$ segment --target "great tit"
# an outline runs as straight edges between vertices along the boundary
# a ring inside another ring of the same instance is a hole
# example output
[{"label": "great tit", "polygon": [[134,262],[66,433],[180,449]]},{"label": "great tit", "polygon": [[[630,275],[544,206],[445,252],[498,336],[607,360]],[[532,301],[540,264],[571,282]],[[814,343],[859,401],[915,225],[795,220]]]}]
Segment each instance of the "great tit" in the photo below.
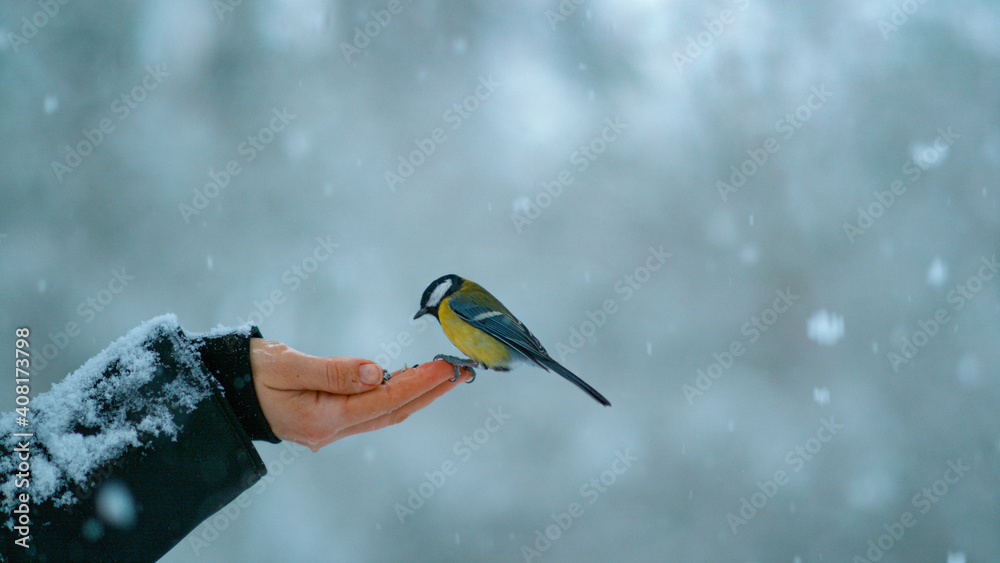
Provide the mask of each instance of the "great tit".
[{"label": "great tit", "polygon": [[436,356],[434,360],[443,359],[455,366],[455,381],[459,376],[460,366],[469,368],[475,378],[474,368],[479,366],[497,371],[508,371],[514,363],[533,363],[545,369],[554,371],[579,387],[603,405],[610,406],[610,402],[596,390],[550,357],[540,343],[520,321],[512,315],[502,303],[478,284],[455,275],[445,275],[432,282],[423,293],[419,309],[414,320],[426,314],[432,314],[438,319],[446,336],[461,351],[467,355],[469,359],[443,355]]}]

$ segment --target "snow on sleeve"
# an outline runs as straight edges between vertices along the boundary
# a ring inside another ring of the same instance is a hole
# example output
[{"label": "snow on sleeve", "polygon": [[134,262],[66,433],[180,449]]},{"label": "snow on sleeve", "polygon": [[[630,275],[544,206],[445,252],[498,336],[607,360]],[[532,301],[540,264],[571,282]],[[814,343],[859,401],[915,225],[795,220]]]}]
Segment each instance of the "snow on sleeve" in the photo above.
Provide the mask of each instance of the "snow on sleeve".
[{"label": "snow on sleeve", "polygon": [[[141,446],[144,438],[162,433],[175,437],[178,430],[174,422],[173,411],[189,412],[211,394],[210,383],[201,371],[199,353],[183,338],[175,315],[165,315],[147,321],[116,341],[46,392],[32,399],[28,430],[32,431],[30,493],[33,503],[41,503],[51,499],[59,506],[77,502],[74,492],[88,485],[87,479],[95,470],[121,456],[127,449]],[[11,514],[16,473],[13,456],[5,456],[0,461],[0,493],[5,513]],[[11,434],[26,431],[15,426],[15,413],[6,413],[0,419],[0,439],[8,451],[12,451],[19,439]],[[153,347],[165,342],[171,358],[181,368],[166,382],[151,385],[163,372],[163,361]],[[12,527],[12,519],[5,524]]]},{"label": "snow on sleeve", "polygon": [[220,324],[208,331],[201,333],[192,332],[187,334],[193,338],[211,338],[235,334],[238,335],[249,336],[252,331],[253,323],[247,322],[237,327],[233,327]]}]

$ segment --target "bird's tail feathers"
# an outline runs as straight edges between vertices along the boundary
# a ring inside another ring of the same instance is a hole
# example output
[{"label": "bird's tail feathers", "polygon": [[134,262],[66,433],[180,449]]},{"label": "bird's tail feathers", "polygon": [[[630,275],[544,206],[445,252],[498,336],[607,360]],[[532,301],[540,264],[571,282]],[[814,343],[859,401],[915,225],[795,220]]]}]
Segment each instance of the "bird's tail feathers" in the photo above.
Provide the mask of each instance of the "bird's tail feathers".
[{"label": "bird's tail feathers", "polygon": [[554,371],[583,390],[600,403],[605,406],[611,406],[611,403],[601,394],[595,389],[553,359],[546,357],[533,359],[544,369]]}]

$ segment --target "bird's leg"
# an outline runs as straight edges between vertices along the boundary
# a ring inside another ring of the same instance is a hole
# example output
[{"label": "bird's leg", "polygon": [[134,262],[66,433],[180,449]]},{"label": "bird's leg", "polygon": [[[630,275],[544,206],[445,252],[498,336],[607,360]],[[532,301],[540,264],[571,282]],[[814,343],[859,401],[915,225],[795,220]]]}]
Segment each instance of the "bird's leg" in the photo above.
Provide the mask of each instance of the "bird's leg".
[{"label": "bird's leg", "polygon": [[476,376],[474,368],[479,366],[479,363],[470,359],[459,358],[454,356],[439,354],[434,357],[434,361],[443,360],[453,365],[455,372],[455,377],[449,381],[453,382],[458,380],[460,376],[460,367],[467,367],[473,377],[466,383],[472,383]]}]

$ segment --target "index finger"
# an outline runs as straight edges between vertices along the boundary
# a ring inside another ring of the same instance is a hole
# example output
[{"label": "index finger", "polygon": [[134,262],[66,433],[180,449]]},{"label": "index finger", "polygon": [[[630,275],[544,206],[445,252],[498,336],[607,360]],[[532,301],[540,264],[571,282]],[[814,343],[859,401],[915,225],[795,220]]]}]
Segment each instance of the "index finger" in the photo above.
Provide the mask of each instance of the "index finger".
[{"label": "index finger", "polygon": [[444,361],[434,361],[400,372],[396,372],[390,382],[368,392],[344,397],[344,402],[338,406],[347,425],[353,425],[377,418],[394,411],[443,384],[453,387],[467,380],[471,375],[466,368],[462,373],[463,377],[453,383],[447,383],[454,375],[454,366]]}]

